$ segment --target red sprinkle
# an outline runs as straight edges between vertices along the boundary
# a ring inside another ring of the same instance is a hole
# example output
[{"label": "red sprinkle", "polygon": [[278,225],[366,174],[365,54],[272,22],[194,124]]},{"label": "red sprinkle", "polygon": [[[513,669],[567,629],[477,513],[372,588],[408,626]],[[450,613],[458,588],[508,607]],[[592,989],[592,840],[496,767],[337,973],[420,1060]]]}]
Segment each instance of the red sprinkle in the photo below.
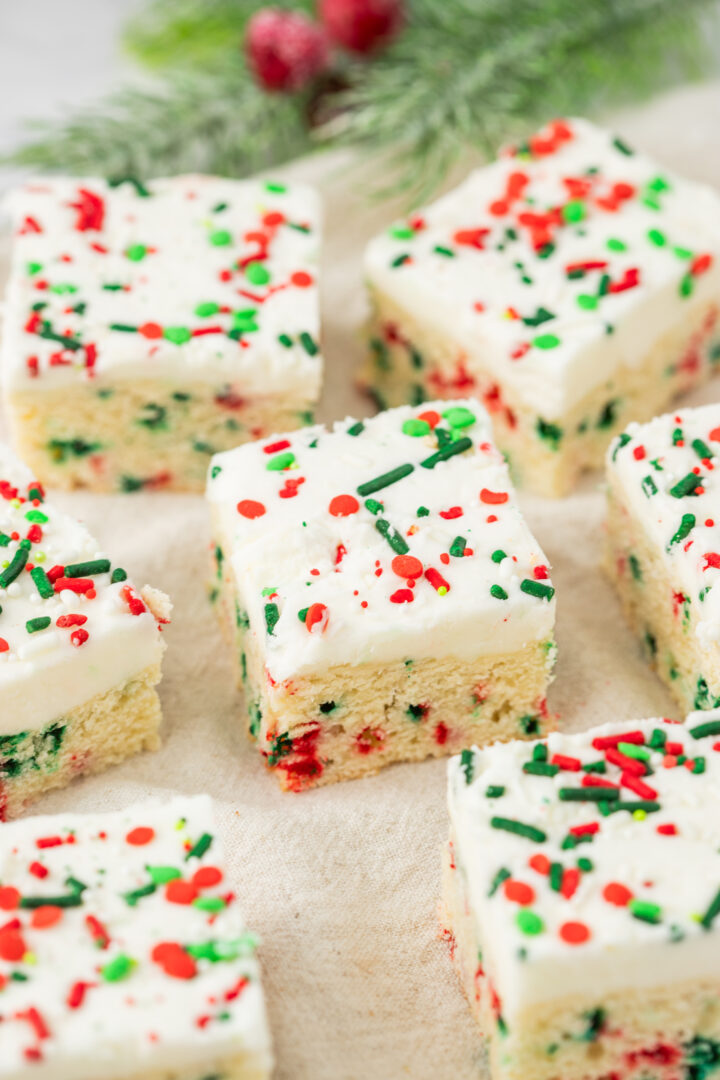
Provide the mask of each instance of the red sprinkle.
[{"label": "red sprinkle", "polygon": [[634,896],[630,889],[620,883],[612,882],[607,884],[603,891],[604,900],[616,906],[623,907],[627,905]]},{"label": "red sprinkle", "polygon": [[237,505],[237,509],[240,515],[248,519],[254,519],[263,516],[266,512],[265,506],[260,502],[254,500],[246,499],[240,501]]},{"label": "red sprinkle", "polygon": [[410,555],[397,555],[392,560],[391,567],[394,573],[398,576],[404,579],[417,579],[423,574],[423,566],[421,561],[415,557]]},{"label": "red sprinkle", "polygon": [[357,499],[351,495],[339,495],[332,498],[328,508],[329,513],[333,516],[339,517],[350,516],[358,511],[360,505]]},{"label": "red sprinkle", "polygon": [[319,632],[322,633],[328,625],[329,617],[327,606],[321,603],[313,603],[308,609],[305,618],[305,624],[308,631],[313,634],[315,626],[319,627]]},{"label": "red sprinkle", "polygon": [[139,826],[131,830],[126,836],[126,842],[133,846],[144,846],[152,842],[155,837],[155,830],[151,827],[145,827]]},{"label": "red sprinkle", "polygon": [[533,888],[525,883],[509,877],[504,883],[503,888],[505,896],[509,900],[524,906],[532,904],[535,899],[535,892]]},{"label": "red sprinkle", "polygon": [[584,943],[589,940],[591,933],[587,925],[578,921],[570,921],[563,924],[559,930],[559,935],[562,940],[571,945],[579,945]]},{"label": "red sprinkle", "polygon": [[493,505],[500,505],[506,503],[510,497],[507,493],[499,492],[494,492],[486,488],[483,488],[480,493],[480,501],[486,504]]}]

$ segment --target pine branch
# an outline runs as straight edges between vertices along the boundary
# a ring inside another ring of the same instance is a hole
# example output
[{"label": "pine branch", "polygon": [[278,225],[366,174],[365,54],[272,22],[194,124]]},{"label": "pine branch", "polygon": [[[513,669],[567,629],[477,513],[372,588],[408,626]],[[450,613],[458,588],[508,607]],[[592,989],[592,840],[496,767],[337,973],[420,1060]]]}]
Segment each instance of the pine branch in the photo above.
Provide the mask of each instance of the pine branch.
[{"label": "pine branch", "polygon": [[171,73],[165,83],[157,88],[125,88],[102,102],[99,108],[80,112],[58,131],[54,123],[35,124],[40,136],[11,156],[14,163],[44,170],[113,177],[130,175],[144,178],[187,171],[208,172],[239,177],[277,165],[308,151],[312,147],[306,121],[307,100],[299,95],[266,94],[257,87],[239,58],[210,74],[194,75],[180,71]]},{"label": "pine branch", "polygon": [[[125,43],[129,51],[146,66],[159,69],[173,66],[210,65],[219,59],[226,60],[231,49],[241,50],[247,21],[263,4],[258,0],[155,0],[131,21],[125,33]],[[311,12],[313,7],[312,0],[272,0],[272,6]]]},{"label": "pine branch", "polygon": [[395,169],[394,183],[381,192],[406,191],[414,201],[420,201],[434,190],[464,147],[473,147],[489,154],[510,137],[527,134],[531,126],[557,115],[591,113],[628,99],[637,99],[680,78],[699,74],[707,60],[699,27],[699,14],[718,6],[709,0],[624,0],[578,3],[574,0],[493,0],[478,10],[474,0],[416,0],[413,19],[405,34],[366,72],[357,72],[353,88],[344,98],[348,111],[341,141],[387,152]]}]

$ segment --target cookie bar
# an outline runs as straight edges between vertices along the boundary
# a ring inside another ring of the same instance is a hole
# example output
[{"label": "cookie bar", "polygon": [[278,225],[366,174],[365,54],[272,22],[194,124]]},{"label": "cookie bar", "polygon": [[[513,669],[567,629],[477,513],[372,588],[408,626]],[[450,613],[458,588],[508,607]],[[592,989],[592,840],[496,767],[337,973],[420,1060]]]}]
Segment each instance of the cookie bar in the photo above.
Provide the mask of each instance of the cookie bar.
[{"label": "cookie bar", "polygon": [[618,592],[627,620],[642,640],[649,660],[684,709],[706,709],[720,705],[720,587],[720,480],[716,457],[720,452],[720,405],[710,405],[661,416],[644,425],[633,424],[613,443],[607,458],[608,498],[606,568]]},{"label": "cookie bar", "polygon": [[156,690],[164,646],[159,629],[168,621],[170,604],[165,594],[146,586],[138,593],[123,568],[112,563],[83,525],[45,501],[44,491],[31,472],[0,445],[0,820],[17,814],[41,792],[66,785],[79,774],[97,772],[141,750],[157,748],[161,708]]},{"label": "cookie bar", "polygon": [[493,1080],[671,1080],[710,1077],[720,1068],[720,711],[690,715],[684,725],[660,719],[610,723],[581,734],[555,734],[531,744],[516,742],[463,752],[449,764],[450,843],[445,857],[443,919],[464,990],[488,1047]]},{"label": "cookie bar", "polygon": [[373,310],[370,331],[371,356],[361,380],[384,404],[472,394],[481,398],[492,414],[496,439],[518,483],[545,495],[567,494],[584,469],[600,467],[610,439],[630,421],[650,419],[680,393],[701,382],[720,359],[720,333],[716,324],[720,299],[720,196],[709,188],[674,176],[643,154],[635,153],[620,139],[582,120],[556,121],[526,143],[513,148],[424,211],[397,223],[368,246],[365,267]]},{"label": "cookie bar", "polygon": [[32,817],[0,829],[0,1011],[0,1077],[17,1080],[211,1080],[269,1080],[272,1062],[254,939],[245,928],[225,869],[208,796],[137,805],[124,811],[105,814]]},{"label": "cookie bar", "polygon": [[545,697],[554,662],[554,593],[545,556],[521,516],[504,461],[492,443],[489,417],[476,399],[393,409],[364,422],[348,418],[329,429],[318,426],[241,447],[213,459],[208,489],[216,541],[216,593],[240,680],[244,684],[252,738],[284,789],[292,790],[373,773],[387,763],[444,755],[477,741],[537,734],[550,722]]},{"label": "cookie bar", "polygon": [[320,205],[312,189],[262,181],[234,181],[205,176],[184,176],[150,182],[55,179],[32,182],[10,196],[15,235],[3,344],[5,392],[17,449],[43,482],[62,488],[86,487],[97,491],[153,489],[202,491],[211,454],[278,430],[310,422],[321,384],[322,364],[318,340],[317,261]]}]

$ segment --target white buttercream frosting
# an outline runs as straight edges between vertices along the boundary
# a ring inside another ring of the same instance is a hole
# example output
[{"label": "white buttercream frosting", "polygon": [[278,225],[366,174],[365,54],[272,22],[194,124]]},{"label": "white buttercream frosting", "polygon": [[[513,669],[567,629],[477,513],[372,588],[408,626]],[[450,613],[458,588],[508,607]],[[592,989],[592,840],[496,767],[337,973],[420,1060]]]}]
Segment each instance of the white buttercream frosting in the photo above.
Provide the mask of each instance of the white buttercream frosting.
[{"label": "white buttercream frosting", "polygon": [[[556,605],[545,556],[520,513],[505,463],[492,442],[489,416],[476,399],[392,409],[362,423],[349,418],[328,429],[317,426],[260,441],[214,457],[207,488],[223,553],[232,565],[239,603],[249,616],[250,629],[270,674],[276,681],[323,671],[337,664],[383,663],[405,659],[511,653],[532,642],[551,641]],[[435,464],[439,446],[452,451]]]},{"label": "white buttercream frosting", "polygon": [[[509,1021],[524,1008],[575,995],[602,1003],[604,995],[634,989],[648,989],[696,979],[716,979],[720,960],[720,922],[715,922],[714,901],[720,911],[720,711],[692,713],[683,725],[660,719],[615,721],[581,734],[554,733],[541,743],[510,742],[467,752],[449,763],[449,808],[455,841],[452,849],[458,872],[464,875],[482,952],[480,963],[498,993],[502,1016]],[[612,802],[564,801],[560,792],[569,788],[597,795],[598,787],[584,787],[591,779],[611,785]],[[528,837],[497,826],[498,818],[541,831]],[[528,773],[540,763],[560,765],[554,776]],[[605,760],[605,773],[587,772],[581,767]],[[614,749],[606,744],[629,732],[631,740]]]},{"label": "white buttercream frosting", "polygon": [[365,263],[366,275],[374,288],[397,303],[412,318],[457,345],[458,358],[498,379],[517,399],[548,420],[559,419],[620,369],[641,366],[654,343],[681,321],[689,304],[720,297],[720,197],[711,188],[674,176],[651,159],[582,119],[557,123],[492,164],[473,172],[461,185],[407,221],[398,223],[368,246]]},{"label": "white buttercream frosting", "polygon": [[[28,183],[8,197],[15,233],[3,349],[6,384],[10,390],[71,385],[75,380],[160,379],[171,383],[208,382],[257,394],[316,400],[323,366],[318,349],[319,323],[317,284],[319,201],[312,189],[257,180],[239,181],[193,175],[155,180],[140,188],[128,181],[114,187],[99,179],[47,179]],[[74,343],[64,348],[63,336]]]},{"label": "white buttercream frosting", "polygon": [[[271,1072],[270,1042],[252,936],[248,934],[225,870],[209,797],[203,796],[143,804],[112,814],[31,817],[0,829],[0,1021],[0,1075],[5,1080],[92,1080],[166,1074],[209,1076],[223,1059],[246,1056],[262,1076]],[[76,898],[67,906],[57,906],[55,897]]]},{"label": "white buttercream frosting", "polygon": [[[167,620],[166,601],[148,592],[144,601],[122,569],[113,564],[84,526],[45,500],[41,487],[34,482],[32,473],[4,446],[0,448],[0,736],[35,730],[63,718],[64,714],[158,663],[165,648],[158,623]],[[68,579],[61,568],[92,562],[89,571]],[[12,582],[5,577],[23,556],[23,550],[28,558]]]}]

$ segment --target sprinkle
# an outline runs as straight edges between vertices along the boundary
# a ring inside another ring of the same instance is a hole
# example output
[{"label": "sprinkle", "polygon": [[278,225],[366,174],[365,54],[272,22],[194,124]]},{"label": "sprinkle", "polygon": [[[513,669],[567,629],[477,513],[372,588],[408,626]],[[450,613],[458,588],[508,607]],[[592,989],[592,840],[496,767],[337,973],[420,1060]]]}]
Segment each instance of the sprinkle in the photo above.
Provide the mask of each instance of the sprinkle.
[{"label": "sprinkle", "polygon": [[688,730],[693,739],[698,739],[710,736],[720,735],[720,720],[709,721],[696,725]]},{"label": "sprinkle", "polygon": [[109,559],[98,559],[79,563],[67,565],[63,574],[67,578],[71,578],[86,577],[109,572],[111,565]]},{"label": "sprinkle", "polygon": [[339,517],[346,517],[358,512],[360,505],[357,499],[351,495],[337,495],[331,500],[327,510],[332,516]]},{"label": "sprinkle", "polygon": [[613,801],[619,799],[619,792],[617,788],[604,786],[598,787],[560,788],[558,792],[558,796],[561,801],[590,801],[594,802],[607,801]]},{"label": "sprinkle", "polygon": [[517,913],[515,917],[516,923],[521,932],[529,936],[534,936],[538,935],[544,931],[544,923],[540,916],[533,912],[525,908],[521,908]]},{"label": "sprinkle", "polygon": [[152,842],[155,837],[155,832],[153,828],[145,826],[138,826],[129,831],[125,837],[126,843],[132,846],[144,846]]},{"label": "sprinkle", "polygon": [[472,448],[472,440],[466,436],[455,441],[448,444],[434,454],[420,462],[420,465],[425,468],[432,469],[439,463],[449,458]]},{"label": "sprinkle", "polygon": [[25,625],[27,632],[31,634],[48,628],[51,624],[52,619],[48,616],[41,616],[28,620]]},{"label": "sprinkle", "polygon": [[492,505],[502,505],[509,501],[509,494],[502,492],[494,492],[484,487],[480,492],[480,501],[485,504]]},{"label": "sprinkle", "polygon": [[213,839],[212,835],[204,832],[195,844],[188,852],[186,856],[186,861],[193,857],[200,858],[208,851],[212,843]]},{"label": "sprinkle", "polygon": [[575,945],[583,944],[590,939],[591,935],[590,930],[586,924],[578,921],[569,921],[562,924],[559,929],[559,937],[568,944]]},{"label": "sprinkle", "polygon": [[36,565],[30,573],[30,575],[37,588],[38,592],[43,599],[49,599],[55,595],[53,586],[43,568]]},{"label": "sprinkle", "polygon": [[547,585],[542,582],[531,579],[523,579],[520,584],[520,590],[531,596],[550,601],[554,595],[555,589],[551,586]]},{"label": "sprinkle", "polygon": [[397,553],[402,555],[408,552],[409,548],[403,537],[388,521],[382,518],[378,518],[374,523],[377,530],[385,538],[392,549]]},{"label": "sprinkle", "polygon": [[544,843],[547,839],[547,834],[534,826],[512,819],[494,816],[490,819],[490,824],[493,828],[506,831],[515,835],[523,837],[538,843]]},{"label": "sprinkle", "polygon": [[126,954],[119,953],[112,961],[101,968],[100,971],[102,976],[105,981],[112,982],[120,981],[128,977],[132,972],[137,963]]},{"label": "sprinkle", "polygon": [[649,901],[633,898],[628,903],[628,907],[632,915],[639,920],[652,924],[658,924],[661,920],[662,914],[660,906]]},{"label": "sprinkle", "polygon": [[508,600],[508,594],[505,589],[501,586],[497,584],[493,584],[490,588],[490,595],[496,599],[503,600]]},{"label": "sprinkle", "polygon": [[505,792],[505,787],[501,785],[489,785],[485,791],[485,796],[488,798],[498,798],[503,796]]},{"label": "sprinkle", "polygon": [[720,913],[720,889],[719,889],[705,912],[700,920],[700,925],[706,930],[710,930],[714,921]]},{"label": "sprinkle", "polygon": [[20,544],[13,557],[10,563],[0,574],[0,588],[7,588],[20,574],[28,560],[30,545],[30,541],[20,541]]},{"label": "sprinkle", "polygon": [[279,619],[280,615],[278,605],[272,601],[265,604],[264,609],[266,628],[267,634],[274,636],[274,629]]},{"label": "sprinkle", "polygon": [[691,472],[684,477],[669,489],[669,494],[673,497],[678,499],[689,496],[695,496],[702,493],[701,480],[695,473]]},{"label": "sprinkle", "polygon": [[367,482],[360,484],[356,489],[359,495],[364,497],[372,494],[402,479],[410,474],[414,470],[414,466],[408,463],[400,466]]},{"label": "sprinkle", "polygon": [[266,512],[265,506],[260,502],[249,499],[243,499],[237,505],[237,510],[239,514],[247,519],[252,520],[263,516]]},{"label": "sprinkle", "polygon": [[465,749],[461,751],[460,760],[460,768],[464,771],[466,784],[468,785],[472,782],[474,770],[474,758],[473,751],[469,749]]},{"label": "sprinkle", "polygon": [[680,525],[668,544],[668,549],[678,543],[685,539],[695,526],[696,522],[695,514],[687,513],[682,515],[682,517]]}]

